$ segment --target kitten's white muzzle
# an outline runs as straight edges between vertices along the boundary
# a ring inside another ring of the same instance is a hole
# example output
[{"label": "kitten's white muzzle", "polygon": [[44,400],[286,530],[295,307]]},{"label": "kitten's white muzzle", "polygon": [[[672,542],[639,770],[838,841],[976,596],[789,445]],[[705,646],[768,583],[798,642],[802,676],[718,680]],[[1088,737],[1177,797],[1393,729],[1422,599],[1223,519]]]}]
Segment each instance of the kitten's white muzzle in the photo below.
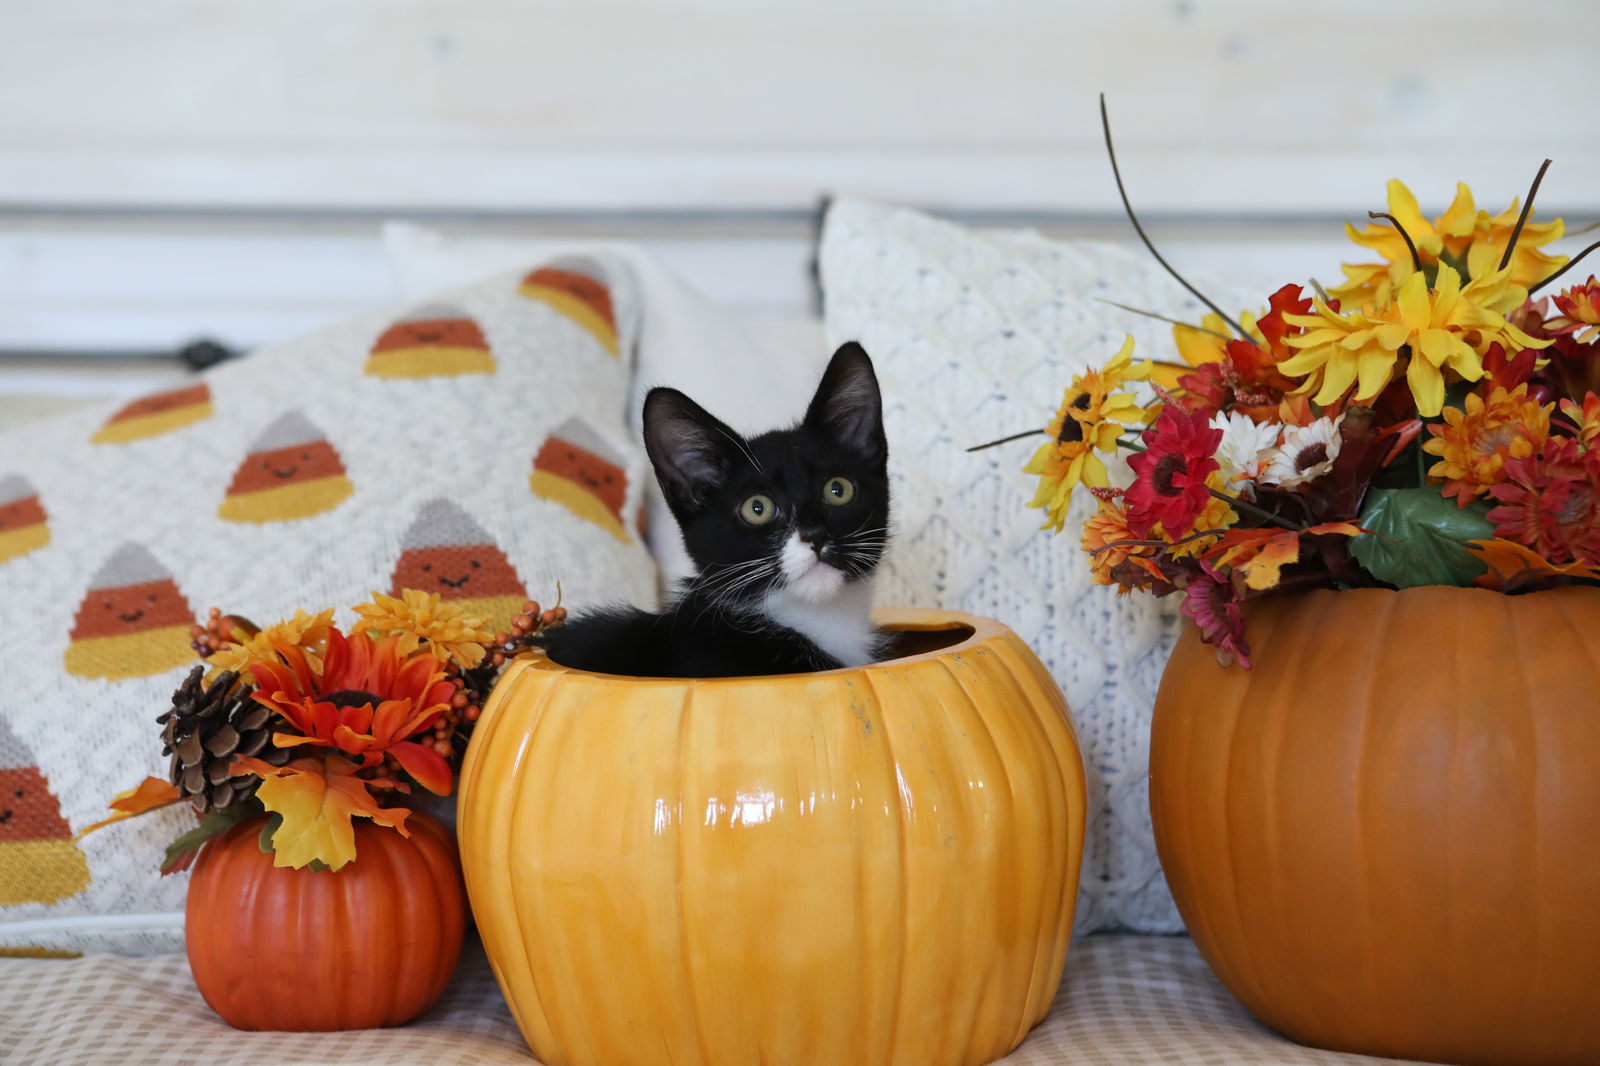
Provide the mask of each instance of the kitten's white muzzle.
[{"label": "kitten's white muzzle", "polygon": [[785,590],[795,599],[803,602],[818,603],[836,596],[845,583],[842,571],[822,560],[814,548],[799,537],[798,533],[793,533],[783,546],[780,557],[780,568],[785,584]]}]

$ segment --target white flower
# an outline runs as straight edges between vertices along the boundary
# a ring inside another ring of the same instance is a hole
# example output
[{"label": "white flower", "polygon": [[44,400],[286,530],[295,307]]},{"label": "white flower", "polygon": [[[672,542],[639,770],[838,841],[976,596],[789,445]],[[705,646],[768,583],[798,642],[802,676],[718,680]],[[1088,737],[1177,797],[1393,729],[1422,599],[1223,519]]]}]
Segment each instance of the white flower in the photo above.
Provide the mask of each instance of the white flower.
[{"label": "white flower", "polygon": [[1292,488],[1314,480],[1330,472],[1341,447],[1340,427],[1343,414],[1337,419],[1321,418],[1304,427],[1289,426],[1284,429],[1281,445],[1273,455],[1261,480],[1265,484],[1275,484],[1285,488]]},{"label": "white flower", "polygon": [[1215,454],[1226,489],[1252,501],[1255,496],[1255,481],[1276,451],[1283,427],[1277,422],[1257,423],[1244,414],[1218,412],[1211,421],[1212,428],[1222,430],[1223,436]]}]

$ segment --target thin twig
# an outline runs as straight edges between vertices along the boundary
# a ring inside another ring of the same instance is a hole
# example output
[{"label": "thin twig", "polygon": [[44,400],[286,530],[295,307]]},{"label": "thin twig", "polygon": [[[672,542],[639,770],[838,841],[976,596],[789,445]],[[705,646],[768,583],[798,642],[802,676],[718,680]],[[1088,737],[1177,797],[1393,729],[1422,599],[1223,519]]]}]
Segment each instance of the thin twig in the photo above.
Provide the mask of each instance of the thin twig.
[{"label": "thin twig", "polygon": [[1414,242],[1409,234],[1395,216],[1389,213],[1368,211],[1369,218],[1381,218],[1389,220],[1396,230],[1402,237],[1410,253],[1415,270],[1420,273],[1422,268],[1418,251]]},{"label": "thin twig", "polygon": [[1201,293],[1178,273],[1161,255],[1143,229],[1133,210],[1122,180],[1113,145],[1104,92],[1100,96],[1100,108],[1105,141],[1116,184],[1126,212],[1136,232],[1146,247],[1161,266],[1193,295],[1218,315],[1242,338],[1254,345],[1256,341],[1250,336],[1216,304]]},{"label": "thin twig", "polygon": [[1098,301],[1135,314],[1166,322],[1170,324],[1224,339],[1229,340],[1234,339],[1227,334],[1189,323],[1157,313],[1137,308],[1112,300],[1101,297],[1095,297]]},{"label": "thin twig", "polygon": [[1295,524],[1291,521],[1246,501],[1241,497],[1208,487],[1207,491],[1212,497],[1225,502],[1237,509],[1250,513],[1283,528],[1295,531],[1303,531],[1306,527]]},{"label": "thin twig", "polygon": [[1178,547],[1209,536],[1219,536],[1227,532],[1227,529],[1213,529],[1193,533],[1176,541],[1154,540],[1120,540],[1107,543],[1090,551],[1091,557],[1113,548],[1133,546],[1146,547]]},{"label": "thin twig", "polygon": [[1590,253],[1600,248],[1600,241],[1596,241],[1581,251],[1559,270],[1539,282],[1528,290],[1530,297],[1540,289],[1559,278]]},{"label": "thin twig", "polygon": [[981,444],[969,447],[965,451],[970,453],[998,446],[1038,434],[1044,431],[1039,429],[1032,429]]},{"label": "thin twig", "polygon": [[1328,293],[1316,278],[1314,277],[1308,279],[1309,283],[1325,305],[1330,302],[1330,297]]},{"label": "thin twig", "polygon": [[1543,162],[1533,181],[1497,270],[1505,270],[1510,263],[1513,253],[1525,223],[1531,213],[1535,197],[1544,176],[1552,160],[1547,158]]}]

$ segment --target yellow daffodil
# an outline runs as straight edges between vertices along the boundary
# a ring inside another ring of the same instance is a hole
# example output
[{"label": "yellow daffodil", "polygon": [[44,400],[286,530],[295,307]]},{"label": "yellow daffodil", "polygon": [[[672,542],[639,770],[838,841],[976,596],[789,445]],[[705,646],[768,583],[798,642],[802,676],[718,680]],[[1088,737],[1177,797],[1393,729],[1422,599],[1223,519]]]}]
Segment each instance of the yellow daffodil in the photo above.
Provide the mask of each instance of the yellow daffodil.
[{"label": "yellow daffodil", "polygon": [[[1388,210],[1411,237],[1425,272],[1447,264],[1470,279],[1477,279],[1497,271],[1520,212],[1517,200],[1497,216],[1476,208],[1472,192],[1465,183],[1458,183],[1456,198],[1444,214],[1429,222],[1421,213],[1415,197],[1400,180],[1388,182]],[[1414,271],[1411,253],[1400,233],[1384,219],[1359,229],[1347,224],[1346,231],[1351,240],[1378,253],[1386,262],[1378,264],[1344,264],[1347,281],[1329,292],[1349,310],[1386,305]],[[1525,289],[1557,271],[1567,262],[1567,257],[1546,255],[1537,249],[1564,236],[1564,223],[1560,218],[1547,223],[1532,223],[1531,214],[1520,235],[1509,267],[1511,285]]]},{"label": "yellow daffodil", "polygon": [[1462,380],[1477,381],[1484,375],[1481,357],[1491,344],[1500,342],[1509,355],[1526,348],[1544,348],[1551,342],[1532,338],[1508,322],[1503,314],[1521,303],[1526,291],[1512,284],[1509,270],[1489,273],[1462,287],[1460,273],[1448,266],[1439,266],[1436,287],[1430,290],[1424,275],[1413,271],[1399,288],[1392,303],[1341,314],[1333,311],[1319,298],[1314,304],[1315,315],[1286,315],[1284,320],[1307,331],[1285,341],[1300,353],[1277,367],[1282,374],[1306,379],[1296,392],[1315,392],[1314,402],[1325,405],[1338,401],[1355,386],[1354,400],[1362,404],[1375,398],[1392,380],[1404,355],[1410,355],[1404,370],[1420,415],[1436,417],[1443,407],[1446,370]]},{"label": "yellow daffodil", "polygon": [[1108,470],[1097,452],[1115,454],[1118,439],[1129,427],[1143,425],[1146,413],[1130,392],[1116,390],[1150,377],[1152,366],[1149,360],[1135,365],[1132,360],[1133,340],[1130,335],[1116,355],[1099,371],[1092,370],[1074,379],[1063,395],[1061,406],[1045,431],[1050,439],[1039,447],[1022,472],[1041,476],[1037,493],[1028,506],[1047,509],[1045,527],[1060,532],[1063,528],[1072,490],[1080,483],[1100,487],[1108,484]]}]

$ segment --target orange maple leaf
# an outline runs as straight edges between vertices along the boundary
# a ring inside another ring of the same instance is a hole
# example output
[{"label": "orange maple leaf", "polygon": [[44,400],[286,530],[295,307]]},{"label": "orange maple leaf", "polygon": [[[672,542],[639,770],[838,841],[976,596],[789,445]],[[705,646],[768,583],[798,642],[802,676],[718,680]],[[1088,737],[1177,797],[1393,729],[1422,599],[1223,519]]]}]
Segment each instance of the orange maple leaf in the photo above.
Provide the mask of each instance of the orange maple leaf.
[{"label": "orange maple leaf", "polygon": [[265,808],[283,818],[272,837],[275,867],[301,868],[315,860],[336,871],[356,858],[353,817],[369,817],[377,824],[394,828],[404,836],[410,835],[404,824],[409,812],[402,808],[379,808],[368,789],[368,782],[353,775],[355,764],[332,756],[325,760],[304,757],[279,768],[255,758],[238,756],[231,765],[234,776],[252,772],[262,778],[257,794]]},{"label": "orange maple leaf", "polygon": [[1244,577],[1248,588],[1259,591],[1275,588],[1281,579],[1281,568],[1299,561],[1301,536],[1338,534],[1355,537],[1364,531],[1359,526],[1347,521],[1323,524],[1297,530],[1273,528],[1229,529],[1205,555],[1217,567],[1231,565]]},{"label": "orange maple leaf", "polygon": [[84,827],[75,835],[74,840],[82,839],[86,835],[105,826],[180,802],[185,798],[177,787],[166,780],[147,776],[137,787],[116,794],[108,805],[115,813],[110,817]]}]

